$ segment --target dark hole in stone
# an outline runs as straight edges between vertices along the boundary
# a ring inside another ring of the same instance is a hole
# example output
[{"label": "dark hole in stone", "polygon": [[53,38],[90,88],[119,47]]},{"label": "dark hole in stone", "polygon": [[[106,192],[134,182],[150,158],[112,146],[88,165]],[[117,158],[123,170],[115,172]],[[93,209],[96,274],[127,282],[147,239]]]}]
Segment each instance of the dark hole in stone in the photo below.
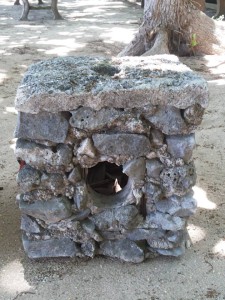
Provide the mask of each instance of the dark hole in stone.
[{"label": "dark hole in stone", "polygon": [[107,162],[100,162],[95,166],[89,169],[88,168],[87,182],[92,189],[96,192],[100,194],[107,195],[114,195],[122,190],[126,185],[128,181],[128,176],[122,172],[122,166],[117,166],[116,164]]}]

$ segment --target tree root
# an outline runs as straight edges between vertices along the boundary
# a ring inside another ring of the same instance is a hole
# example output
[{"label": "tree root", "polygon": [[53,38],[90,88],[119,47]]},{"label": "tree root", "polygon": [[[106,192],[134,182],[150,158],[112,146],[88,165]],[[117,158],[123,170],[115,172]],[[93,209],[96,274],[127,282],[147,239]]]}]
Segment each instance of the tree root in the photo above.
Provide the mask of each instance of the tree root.
[{"label": "tree root", "polygon": [[153,46],[149,50],[142,54],[142,56],[147,56],[161,54],[167,54],[171,53],[169,51],[168,44],[169,40],[168,38],[168,34],[166,30],[160,30],[156,35],[155,40]]}]

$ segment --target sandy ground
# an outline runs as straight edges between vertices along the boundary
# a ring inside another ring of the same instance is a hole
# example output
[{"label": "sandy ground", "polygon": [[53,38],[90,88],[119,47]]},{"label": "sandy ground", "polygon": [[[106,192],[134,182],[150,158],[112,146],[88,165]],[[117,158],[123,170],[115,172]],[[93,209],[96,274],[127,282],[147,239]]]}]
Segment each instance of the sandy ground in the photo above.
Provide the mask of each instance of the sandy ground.
[{"label": "sandy ground", "polygon": [[108,0],[84,0],[80,1],[64,0],[59,4],[59,10],[65,19],[61,21],[54,21],[50,11],[32,11],[29,16],[30,22],[20,22],[21,6],[12,6],[13,2],[0,0],[0,140],[0,299],[46,300],[93,299],[111,300],[202,299],[225,299],[225,166],[224,161],[225,139],[225,57],[186,58],[182,60],[205,77],[209,81],[210,102],[203,121],[196,135],[197,145],[195,155],[198,178],[197,184],[194,189],[199,208],[197,213],[189,222],[189,232],[193,245],[186,252],[185,256],[178,258],[161,257],[136,265],[99,257],[92,260],[62,259],[31,261],[25,255],[21,246],[20,215],[15,199],[18,190],[15,179],[18,168],[13,152],[14,143],[13,132],[16,122],[16,113],[14,109],[14,102],[17,86],[30,63],[55,56],[70,55],[116,55],[131,38],[137,29],[142,13],[140,7],[127,2]]}]

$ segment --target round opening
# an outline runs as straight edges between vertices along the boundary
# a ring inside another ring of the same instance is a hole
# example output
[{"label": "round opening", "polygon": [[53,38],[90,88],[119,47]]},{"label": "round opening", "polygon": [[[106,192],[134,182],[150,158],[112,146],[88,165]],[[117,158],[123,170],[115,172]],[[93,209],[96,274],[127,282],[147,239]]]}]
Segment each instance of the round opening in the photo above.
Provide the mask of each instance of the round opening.
[{"label": "round opening", "polygon": [[128,181],[128,176],[121,171],[123,170],[122,166],[117,166],[116,164],[107,162],[101,162],[89,169],[88,168],[87,182],[90,187],[96,192],[100,194],[107,195],[114,195],[121,191],[126,185]]}]

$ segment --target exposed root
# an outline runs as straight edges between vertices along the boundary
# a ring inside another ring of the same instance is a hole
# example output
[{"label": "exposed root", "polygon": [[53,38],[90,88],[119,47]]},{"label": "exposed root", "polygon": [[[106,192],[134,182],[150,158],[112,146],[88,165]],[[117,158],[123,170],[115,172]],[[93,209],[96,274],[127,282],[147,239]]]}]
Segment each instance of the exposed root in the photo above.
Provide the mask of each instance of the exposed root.
[{"label": "exposed root", "polygon": [[168,34],[166,30],[160,30],[157,34],[155,38],[154,44],[151,49],[150,49],[141,55],[144,56],[146,56],[160,54],[167,54],[171,53],[169,51],[168,44],[169,40],[168,38]]}]

